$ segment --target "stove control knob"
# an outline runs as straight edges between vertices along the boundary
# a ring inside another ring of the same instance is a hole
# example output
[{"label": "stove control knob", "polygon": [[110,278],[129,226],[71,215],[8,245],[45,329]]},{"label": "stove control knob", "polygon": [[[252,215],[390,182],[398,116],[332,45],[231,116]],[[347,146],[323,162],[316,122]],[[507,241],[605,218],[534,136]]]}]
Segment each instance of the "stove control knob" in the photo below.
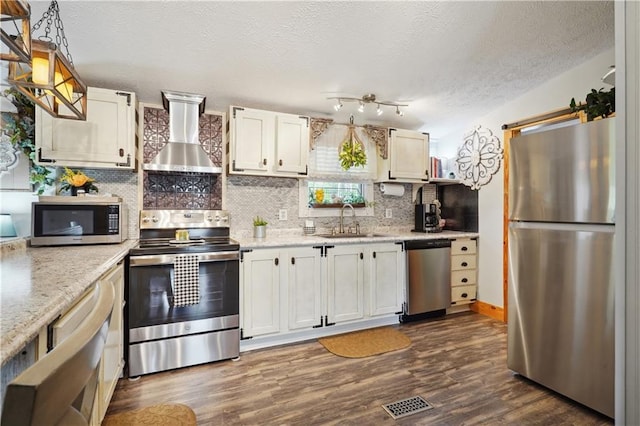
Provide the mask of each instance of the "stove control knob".
[{"label": "stove control knob", "polygon": [[149,217],[145,216],[143,217],[142,218],[142,222],[144,223],[148,223],[150,221]]},{"label": "stove control knob", "polygon": [[223,216],[222,219],[223,222],[227,223],[229,220],[228,216]]},{"label": "stove control knob", "polygon": [[218,215],[216,215],[215,220],[216,222],[220,222],[220,216]]},{"label": "stove control knob", "polygon": [[159,221],[158,217],[154,216],[153,215],[152,220],[155,224],[156,223]]},{"label": "stove control knob", "polygon": [[206,219],[206,220],[210,222],[214,219],[210,216],[207,216]]}]

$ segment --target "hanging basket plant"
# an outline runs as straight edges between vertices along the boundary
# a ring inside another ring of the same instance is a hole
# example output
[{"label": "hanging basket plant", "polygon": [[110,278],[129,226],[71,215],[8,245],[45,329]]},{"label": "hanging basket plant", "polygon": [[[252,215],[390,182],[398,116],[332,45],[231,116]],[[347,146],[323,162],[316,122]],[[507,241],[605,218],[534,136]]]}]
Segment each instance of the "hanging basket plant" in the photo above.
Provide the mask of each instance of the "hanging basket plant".
[{"label": "hanging basket plant", "polygon": [[353,123],[353,115],[350,119],[350,124],[344,141],[340,145],[338,151],[339,159],[342,169],[348,170],[352,167],[361,167],[367,164],[367,159],[364,145],[356,133]]}]

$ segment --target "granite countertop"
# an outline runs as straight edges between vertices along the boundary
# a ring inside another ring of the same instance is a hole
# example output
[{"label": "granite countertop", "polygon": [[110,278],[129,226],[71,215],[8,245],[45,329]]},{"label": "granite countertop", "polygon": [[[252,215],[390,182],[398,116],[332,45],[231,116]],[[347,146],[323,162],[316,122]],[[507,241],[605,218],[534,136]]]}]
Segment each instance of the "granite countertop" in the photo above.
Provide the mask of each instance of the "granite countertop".
[{"label": "granite countertop", "polygon": [[[2,365],[21,350],[26,344],[36,337],[42,328],[48,326],[111,267],[126,256],[138,240],[128,240],[121,244],[53,247],[28,247],[24,238],[0,243],[1,262],[0,267],[0,356]],[[284,230],[268,229],[266,239],[254,239],[251,231],[241,231],[231,235],[239,242],[242,249],[342,244],[395,242],[408,240],[474,238],[479,234],[472,232],[446,231],[435,233],[417,233],[409,230],[389,227],[376,229],[359,237],[326,238],[321,236],[323,229],[311,235],[304,235],[301,228]],[[375,233],[376,237],[366,236]]]},{"label": "granite countertop", "polygon": [[[266,238],[254,239],[251,232],[240,232],[232,234],[232,238],[239,242],[241,249],[263,248],[297,246],[301,246],[366,243],[407,241],[413,240],[472,238],[478,237],[478,232],[445,231],[434,233],[425,233],[413,232],[407,229],[381,228],[377,228],[371,232],[363,232],[362,236],[356,237],[327,238],[319,235],[325,233],[321,230],[311,235],[307,235],[303,234],[302,229],[288,230],[268,229]],[[375,233],[376,237],[367,236]]]},{"label": "granite countertop", "polygon": [[19,351],[38,334],[41,328],[47,326],[65,310],[111,267],[126,256],[137,240],[128,240],[120,244],[53,247],[28,247],[24,239],[0,245],[1,260],[0,267],[0,357],[2,365]]}]

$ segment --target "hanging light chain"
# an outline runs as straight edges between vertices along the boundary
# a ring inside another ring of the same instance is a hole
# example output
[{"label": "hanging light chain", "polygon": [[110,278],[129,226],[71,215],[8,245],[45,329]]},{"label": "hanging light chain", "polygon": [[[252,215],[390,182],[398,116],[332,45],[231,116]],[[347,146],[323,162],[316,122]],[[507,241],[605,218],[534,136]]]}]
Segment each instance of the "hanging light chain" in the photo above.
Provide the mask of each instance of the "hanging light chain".
[{"label": "hanging light chain", "polygon": [[64,46],[67,59],[72,66],[74,66],[72,58],[68,46],[68,41],[65,35],[63,22],[61,21],[59,13],[59,6],[57,0],[52,0],[52,1],[48,9],[44,13],[42,17],[34,24],[31,30],[32,34],[41,27],[46,18],[46,25],[44,31],[45,32],[44,36],[40,36],[39,39],[46,41],[52,42],[52,38],[50,37],[51,27],[54,22],[53,19],[55,18],[56,37],[55,44],[59,47]]}]

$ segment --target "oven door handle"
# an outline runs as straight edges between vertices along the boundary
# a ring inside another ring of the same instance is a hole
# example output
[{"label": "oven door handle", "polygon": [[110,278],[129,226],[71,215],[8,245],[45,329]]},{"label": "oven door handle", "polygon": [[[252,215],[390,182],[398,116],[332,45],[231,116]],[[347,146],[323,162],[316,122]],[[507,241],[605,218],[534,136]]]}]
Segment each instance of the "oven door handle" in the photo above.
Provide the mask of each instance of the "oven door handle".
[{"label": "oven door handle", "polygon": [[[170,265],[174,264],[176,259],[180,254],[156,254],[152,255],[138,255],[130,257],[130,266],[133,267],[160,265]],[[233,260],[239,260],[239,251],[221,251],[223,252],[203,253],[197,253],[198,261],[202,263],[207,262],[217,262]]]}]

